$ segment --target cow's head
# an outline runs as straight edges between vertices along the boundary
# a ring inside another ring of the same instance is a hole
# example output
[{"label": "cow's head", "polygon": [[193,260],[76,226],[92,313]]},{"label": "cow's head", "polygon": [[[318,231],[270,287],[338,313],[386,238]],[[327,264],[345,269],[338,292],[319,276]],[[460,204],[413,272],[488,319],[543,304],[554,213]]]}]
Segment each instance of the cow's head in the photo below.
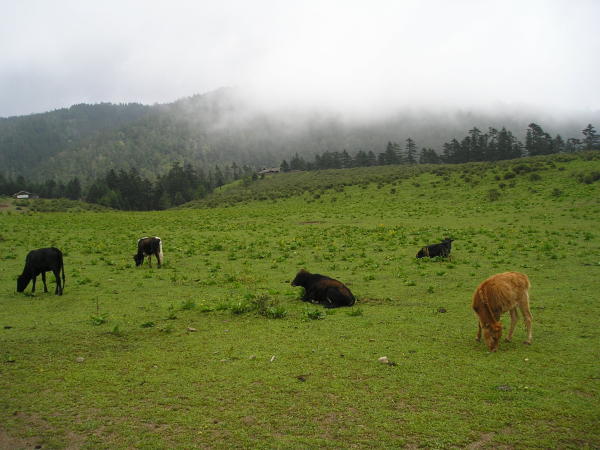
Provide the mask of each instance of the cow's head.
[{"label": "cow's head", "polygon": [[454,241],[454,239],[450,238],[444,238],[442,242],[445,243],[450,243]]},{"label": "cow's head", "polygon": [[29,283],[31,279],[31,278],[25,275],[20,275],[17,279],[17,292],[23,292]]},{"label": "cow's head", "polygon": [[136,264],[136,266],[140,266],[143,262],[144,258],[143,254],[137,254],[133,256],[133,258]]},{"label": "cow's head", "polygon": [[495,352],[498,347],[502,333],[502,325],[499,321],[495,323],[489,324],[483,327],[483,334],[485,342],[491,352]]},{"label": "cow's head", "polygon": [[292,286],[304,286],[306,279],[310,274],[309,272],[304,269],[301,269],[297,274],[293,281],[291,283]]}]

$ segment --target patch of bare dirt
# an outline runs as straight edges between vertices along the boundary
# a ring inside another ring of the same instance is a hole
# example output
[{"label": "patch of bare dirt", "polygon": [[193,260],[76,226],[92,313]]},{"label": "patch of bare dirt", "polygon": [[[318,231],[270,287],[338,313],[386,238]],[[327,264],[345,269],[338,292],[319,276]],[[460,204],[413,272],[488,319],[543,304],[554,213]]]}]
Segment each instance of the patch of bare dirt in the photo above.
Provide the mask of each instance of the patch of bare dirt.
[{"label": "patch of bare dirt", "polygon": [[35,448],[40,445],[41,439],[37,438],[27,438],[25,439],[12,436],[5,431],[4,429],[0,428],[0,449],[31,449]]},{"label": "patch of bare dirt", "polygon": [[471,443],[465,447],[465,449],[472,450],[484,448],[489,444],[491,443],[495,435],[494,431],[489,433],[485,433],[481,435],[479,440],[476,441]]}]

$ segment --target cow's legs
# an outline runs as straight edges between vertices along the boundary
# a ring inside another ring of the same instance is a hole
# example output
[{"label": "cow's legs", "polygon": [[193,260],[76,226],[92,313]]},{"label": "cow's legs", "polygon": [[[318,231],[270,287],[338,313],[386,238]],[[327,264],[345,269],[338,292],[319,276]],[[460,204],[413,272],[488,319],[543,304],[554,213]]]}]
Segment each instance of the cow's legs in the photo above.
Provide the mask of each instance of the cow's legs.
[{"label": "cow's legs", "polygon": [[56,270],[53,270],[53,271],[56,281],[55,295],[62,295],[63,290],[62,287],[60,277],[60,269]]},{"label": "cow's legs", "polygon": [[44,287],[44,292],[46,293],[48,292],[46,280],[46,274],[43,270],[41,273],[41,274]]},{"label": "cow's legs", "polygon": [[158,251],[154,254],[155,256],[157,261],[157,265],[159,269],[161,266],[161,259]]},{"label": "cow's legs", "polygon": [[527,331],[527,340],[523,343],[531,344],[532,340],[532,315],[530,311],[529,304],[529,298],[528,293],[525,293],[525,300],[519,303],[519,307],[522,313]]},{"label": "cow's legs", "polygon": [[518,320],[518,314],[515,306],[515,308],[509,310],[511,320],[509,332],[506,338],[506,341],[511,341],[516,324]]},{"label": "cow's legs", "polygon": [[35,293],[35,289],[36,283],[37,275],[34,275],[33,277],[32,284],[32,288],[31,292],[34,293]]},{"label": "cow's legs", "polygon": [[476,337],[476,339],[478,342],[481,341],[481,335],[482,331],[481,326],[481,324],[478,320],[478,329]]},{"label": "cow's legs", "polygon": [[149,267],[152,267],[151,260],[151,255],[148,255],[148,261]]}]

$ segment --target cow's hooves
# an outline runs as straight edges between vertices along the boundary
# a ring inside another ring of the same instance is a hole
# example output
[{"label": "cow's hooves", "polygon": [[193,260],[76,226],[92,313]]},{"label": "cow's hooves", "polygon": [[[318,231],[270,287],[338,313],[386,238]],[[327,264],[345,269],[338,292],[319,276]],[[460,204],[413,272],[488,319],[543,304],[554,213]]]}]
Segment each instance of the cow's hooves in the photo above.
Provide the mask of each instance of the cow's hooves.
[{"label": "cow's hooves", "polygon": [[505,342],[511,342],[511,339],[507,338],[506,337]]},{"label": "cow's hooves", "polygon": [[529,341],[524,341],[524,344],[529,345],[531,345],[531,342]]}]

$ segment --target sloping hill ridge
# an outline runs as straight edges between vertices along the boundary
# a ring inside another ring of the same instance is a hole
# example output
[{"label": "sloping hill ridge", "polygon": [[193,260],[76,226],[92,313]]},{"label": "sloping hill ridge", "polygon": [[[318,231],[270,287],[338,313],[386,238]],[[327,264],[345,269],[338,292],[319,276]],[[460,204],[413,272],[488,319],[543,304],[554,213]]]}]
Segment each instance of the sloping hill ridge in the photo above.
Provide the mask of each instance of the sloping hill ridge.
[{"label": "sloping hill ridge", "polygon": [[564,137],[580,137],[581,129],[589,122],[595,123],[598,115],[571,117],[558,120],[532,113],[456,111],[452,113],[401,111],[373,118],[352,119],[333,112],[288,110],[277,111],[261,109],[249,101],[235,89],[224,88],[207,94],[189,97],[167,104],[147,106],[137,104],[115,105],[106,103],[95,105],[80,105],[43,114],[0,119],[0,174],[14,177],[22,175],[31,180],[66,179],[76,176],[86,179],[102,176],[108,169],[138,169],[142,175],[152,178],[167,171],[175,161],[205,168],[234,163],[256,167],[276,166],[296,153],[309,157],[317,153],[347,150],[352,154],[360,150],[383,152],[389,140],[403,144],[408,137],[413,138],[419,148],[430,147],[439,150],[444,142],[465,136],[469,129],[477,127],[485,131],[490,126],[512,130],[519,139],[530,122],[540,123],[551,135],[559,133]]},{"label": "sloping hill ridge", "polygon": [[526,185],[535,190],[535,186],[544,185],[548,189],[560,189],[561,179],[569,183],[590,184],[600,180],[600,151],[587,151],[571,154],[560,154],[540,156],[495,162],[483,162],[462,164],[424,165],[396,165],[273,174],[252,182],[246,180],[218,189],[204,199],[196,200],[181,206],[181,208],[197,208],[214,207],[255,201],[276,200],[292,197],[301,196],[308,202],[321,201],[325,194],[330,200],[337,195],[343,195],[347,187],[356,186],[366,188],[370,185],[376,185],[378,189],[386,189],[395,194],[403,190],[413,190],[429,192],[426,188],[431,187],[435,190],[443,187],[447,190],[463,189],[479,194],[482,201],[495,201],[506,196],[518,185]]}]

